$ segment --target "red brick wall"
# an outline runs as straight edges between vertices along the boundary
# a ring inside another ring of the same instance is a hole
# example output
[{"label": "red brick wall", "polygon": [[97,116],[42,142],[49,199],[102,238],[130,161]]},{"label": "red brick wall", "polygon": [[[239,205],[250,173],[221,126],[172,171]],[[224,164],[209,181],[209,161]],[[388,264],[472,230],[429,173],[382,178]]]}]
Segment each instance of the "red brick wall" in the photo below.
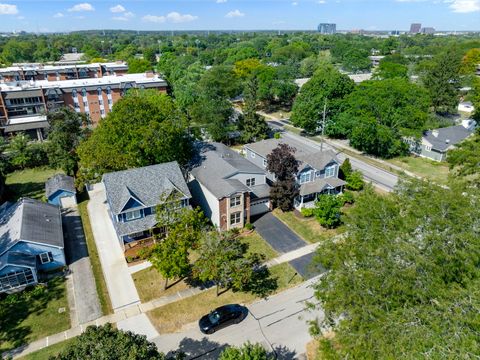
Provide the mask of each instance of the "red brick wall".
[{"label": "red brick wall", "polygon": [[221,231],[225,231],[228,230],[228,221],[229,221],[227,212],[228,200],[227,198],[224,198],[220,200],[219,199],[220,228]]},{"label": "red brick wall", "polygon": [[250,193],[248,192],[247,191],[244,195],[244,209],[245,219],[245,223],[249,223],[250,221]]}]

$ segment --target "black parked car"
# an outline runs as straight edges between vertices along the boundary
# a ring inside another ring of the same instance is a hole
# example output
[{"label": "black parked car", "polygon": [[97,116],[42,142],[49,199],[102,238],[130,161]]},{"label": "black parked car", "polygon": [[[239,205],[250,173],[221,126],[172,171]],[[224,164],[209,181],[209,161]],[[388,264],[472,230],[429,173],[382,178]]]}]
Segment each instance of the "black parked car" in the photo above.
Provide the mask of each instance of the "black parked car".
[{"label": "black parked car", "polygon": [[206,334],[210,334],[214,333],[214,332],[232,324],[237,324],[241,322],[248,314],[248,309],[240,305],[236,304],[230,304],[228,305],[222,306],[214,310],[207,315],[203,316],[199,321],[199,325],[201,332]]}]

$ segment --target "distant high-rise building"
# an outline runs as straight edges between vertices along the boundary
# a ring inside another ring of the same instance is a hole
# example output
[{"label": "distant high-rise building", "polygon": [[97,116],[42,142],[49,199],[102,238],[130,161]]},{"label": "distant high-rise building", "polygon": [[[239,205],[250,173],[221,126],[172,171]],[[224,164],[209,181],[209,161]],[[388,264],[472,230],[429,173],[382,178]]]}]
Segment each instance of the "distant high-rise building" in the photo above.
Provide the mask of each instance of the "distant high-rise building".
[{"label": "distant high-rise building", "polygon": [[336,32],[336,24],[330,23],[322,23],[318,25],[318,31],[321,34],[329,35],[337,33]]},{"label": "distant high-rise building", "polygon": [[420,33],[421,27],[422,25],[419,23],[412,23],[410,29],[410,33],[412,34],[416,34]]},{"label": "distant high-rise building", "polygon": [[431,27],[425,27],[423,28],[422,28],[420,32],[423,34],[430,34],[430,35],[435,33],[435,28]]}]

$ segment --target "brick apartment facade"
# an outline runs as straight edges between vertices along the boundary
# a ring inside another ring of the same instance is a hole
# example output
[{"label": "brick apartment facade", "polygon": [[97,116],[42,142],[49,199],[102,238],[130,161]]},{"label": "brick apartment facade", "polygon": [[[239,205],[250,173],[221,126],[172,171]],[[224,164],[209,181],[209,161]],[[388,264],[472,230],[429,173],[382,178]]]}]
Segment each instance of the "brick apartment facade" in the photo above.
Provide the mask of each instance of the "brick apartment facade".
[{"label": "brick apartment facade", "polygon": [[[111,111],[114,104],[131,88],[156,89],[161,92],[166,92],[168,83],[153,73],[131,74],[126,74],[128,67],[123,63],[112,63],[108,64],[94,64],[56,67],[52,66],[23,68],[19,67],[0,69],[0,133],[8,137],[20,131],[28,133],[33,139],[43,140],[48,125],[45,114],[49,111],[65,106],[78,112],[87,114],[94,126]],[[10,81],[12,77],[19,80]]]}]

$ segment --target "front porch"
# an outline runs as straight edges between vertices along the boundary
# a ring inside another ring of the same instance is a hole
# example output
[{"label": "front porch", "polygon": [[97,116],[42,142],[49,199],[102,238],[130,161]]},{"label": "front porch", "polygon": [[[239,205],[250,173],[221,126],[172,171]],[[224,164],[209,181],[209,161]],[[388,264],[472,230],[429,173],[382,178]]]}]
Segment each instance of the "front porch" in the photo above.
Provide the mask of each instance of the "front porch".
[{"label": "front porch", "polygon": [[134,260],[138,258],[138,253],[143,249],[148,248],[152,246],[158,242],[164,236],[164,232],[159,229],[155,228],[153,229],[122,236],[124,251],[125,258],[128,259]]},{"label": "front porch", "polygon": [[326,195],[324,194],[332,195],[338,195],[343,193],[344,186],[342,185],[335,188],[333,187],[329,187],[322,191],[308,194],[301,194],[294,199],[294,205],[295,209],[299,211],[303,208],[315,208],[315,203],[319,195]]}]

